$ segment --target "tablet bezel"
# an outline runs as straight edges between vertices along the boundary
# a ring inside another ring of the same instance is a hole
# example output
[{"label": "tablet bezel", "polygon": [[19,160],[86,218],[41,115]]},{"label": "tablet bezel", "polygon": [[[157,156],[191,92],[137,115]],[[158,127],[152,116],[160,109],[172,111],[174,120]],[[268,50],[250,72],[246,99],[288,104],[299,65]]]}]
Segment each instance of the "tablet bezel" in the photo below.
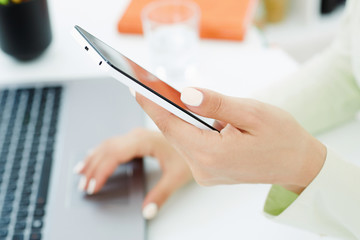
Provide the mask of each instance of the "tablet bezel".
[{"label": "tablet bezel", "polygon": [[206,120],[210,121],[210,120],[194,114],[183,108],[154,90],[139,81],[135,77],[131,76],[111,62],[91,40],[87,38],[84,32],[102,43],[124,58],[140,67],[148,73],[154,76],[158,79],[155,75],[149,72],[107,44],[78,26],[76,25],[73,29],[72,33],[76,40],[78,40],[79,44],[83,46],[86,51],[93,59],[101,69],[109,73],[110,75],[135,91],[138,92],[144,96],[167,110],[185,121],[199,128],[218,131],[211,124],[206,122]]}]

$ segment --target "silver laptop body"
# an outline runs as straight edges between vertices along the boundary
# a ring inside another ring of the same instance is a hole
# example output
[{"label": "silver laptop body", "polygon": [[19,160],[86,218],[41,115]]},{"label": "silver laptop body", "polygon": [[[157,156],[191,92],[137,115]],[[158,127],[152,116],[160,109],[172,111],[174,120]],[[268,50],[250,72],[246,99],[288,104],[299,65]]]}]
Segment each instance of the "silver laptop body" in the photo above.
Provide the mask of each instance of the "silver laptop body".
[{"label": "silver laptop body", "polygon": [[[124,134],[134,128],[144,125],[144,114],[127,88],[113,79],[104,78],[98,79],[60,82],[56,83],[39,83],[11,86],[9,88],[30,87],[37,87],[59,85],[63,87],[59,113],[58,126],[52,164],[47,198],[41,239],[57,240],[76,239],[96,240],[101,239],[116,239],[137,240],[144,239],[146,225],[141,213],[141,208],[144,195],[144,177],[142,160],[138,159],[132,162],[119,167],[99,194],[89,196],[78,191],[79,176],[73,174],[73,169],[77,162],[84,160],[88,151],[96,146],[109,137]],[[30,232],[23,232],[26,240]],[[10,86],[0,86],[2,88]]]}]

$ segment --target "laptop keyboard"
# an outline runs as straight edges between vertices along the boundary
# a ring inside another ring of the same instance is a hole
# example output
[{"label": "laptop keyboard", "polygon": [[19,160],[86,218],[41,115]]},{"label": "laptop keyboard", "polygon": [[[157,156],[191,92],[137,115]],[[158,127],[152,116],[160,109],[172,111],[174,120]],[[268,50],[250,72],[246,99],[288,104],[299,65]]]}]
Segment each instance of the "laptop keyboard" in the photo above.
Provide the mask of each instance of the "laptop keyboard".
[{"label": "laptop keyboard", "polygon": [[53,156],[54,144],[55,143],[59,108],[60,104],[62,87],[47,87],[45,88],[7,89],[0,90],[0,240],[15,240],[30,239],[34,240],[41,239],[41,231],[44,225],[43,219],[45,214],[45,207],[47,200],[48,185]]}]

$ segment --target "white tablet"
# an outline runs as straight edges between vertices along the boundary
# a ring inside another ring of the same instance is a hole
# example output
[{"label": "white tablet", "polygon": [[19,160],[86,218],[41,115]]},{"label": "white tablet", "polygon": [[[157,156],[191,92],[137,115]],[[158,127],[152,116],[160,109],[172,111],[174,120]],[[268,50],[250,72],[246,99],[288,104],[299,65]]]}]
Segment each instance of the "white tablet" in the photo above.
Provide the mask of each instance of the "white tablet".
[{"label": "white tablet", "polygon": [[212,126],[213,120],[199,116],[189,111],[180,99],[181,93],[157,77],[112,48],[83,29],[78,26],[74,26],[72,33],[75,38],[83,48],[95,61],[99,68],[109,73],[113,77],[129,87],[175,115],[187,122],[202,129],[217,130]]}]

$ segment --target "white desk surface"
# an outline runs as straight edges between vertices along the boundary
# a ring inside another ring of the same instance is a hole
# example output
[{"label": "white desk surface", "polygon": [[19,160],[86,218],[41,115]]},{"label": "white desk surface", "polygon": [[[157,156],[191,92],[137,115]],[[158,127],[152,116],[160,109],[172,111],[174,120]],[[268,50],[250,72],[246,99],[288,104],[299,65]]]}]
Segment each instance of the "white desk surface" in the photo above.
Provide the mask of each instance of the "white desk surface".
[{"label": "white desk surface", "polygon": [[[262,216],[262,209],[269,185],[250,185],[222,186],[207,188],[201,187],[194,184],[190,184],[172,196],[160,212],[157,218],[149,222],[148,235],[148,240],[204,239],[320,239],[320,236],[290,227],[274,223]],[[49,49],[37,60],[27,63],[20,63],[0,52],[0,83],[28,82],[36,80],[44,81],[80,79],[103,75],[83,53],[70,35],[70,28],[76,24],[83,27],[145,67],[149,69],[149,62],[144,39],[140,36],[119,34],[116,30],[116,24],[120,16],[128,4],[128,0],[79,0],[75,1],[65,0],[59,1],[49,0],[50,12],[52,20],[54,39]],[[215,89],[226,94],[241,96],[250,95],[252,91],[270,84],[296,69],[297,64],[282,51],[274,49],[264,49],[261,36],[256,30],[252,29],[244,42],[204,40],[200,42],[200,70],[199,81],[194,84]],[[360,129],[360,122],[355,121],[323,137],[324,140],[345,156],[353,159],[360,154],[356,148],[355,143],[360,141],[360,137],[356,135],[354,129]],[[155,161],[147,160],[149,186],[152,186],[160,174]],[[338,138],[343,139],[340,145]]]}]

